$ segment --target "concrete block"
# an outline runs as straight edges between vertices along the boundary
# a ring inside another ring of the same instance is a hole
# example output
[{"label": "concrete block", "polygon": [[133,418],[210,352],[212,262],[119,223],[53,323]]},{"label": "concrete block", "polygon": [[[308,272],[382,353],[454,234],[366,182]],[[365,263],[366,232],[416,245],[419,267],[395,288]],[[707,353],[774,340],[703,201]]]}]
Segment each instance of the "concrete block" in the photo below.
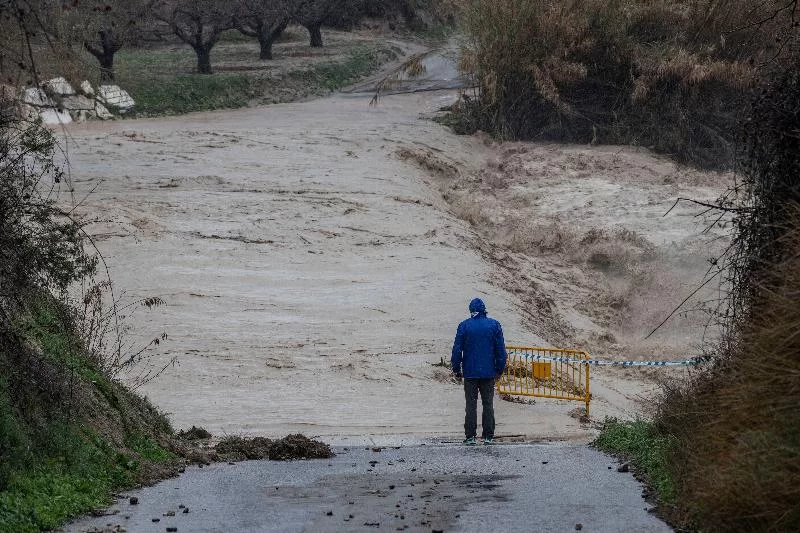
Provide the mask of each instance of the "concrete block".
[{"label": "concrete block", "polygon": [[48,93],[61,96],[68,96],[76,94],[74,89],[64,77],[58,77],[44,82],[42,86]]},{"label": "concrete block", "polygon": [[118,109],[121,113],[125,113],[132,109],[135,105],[135,102],[129,94],[118,86],[114,85],[103,85],[98,88],[98,99],[106,106]]},{"label": "concrete block", "polygon": [[113,114],[100,102],[96,100],[95,105],[95,114],[97,119],[104,120],[109,120],[115,118]]},{"label": "concrete block", "polygon": [[74,95],[72,96],[67,96],[62,99],[62,107],[67,110],[95,110],[95,101],[83,95]]},{"label": "concrete block", "polygon": [[94,89],[91,84],[88,80],[84,80],[80,86],[80,91],[83,95],[94,98],[95,94]]}]

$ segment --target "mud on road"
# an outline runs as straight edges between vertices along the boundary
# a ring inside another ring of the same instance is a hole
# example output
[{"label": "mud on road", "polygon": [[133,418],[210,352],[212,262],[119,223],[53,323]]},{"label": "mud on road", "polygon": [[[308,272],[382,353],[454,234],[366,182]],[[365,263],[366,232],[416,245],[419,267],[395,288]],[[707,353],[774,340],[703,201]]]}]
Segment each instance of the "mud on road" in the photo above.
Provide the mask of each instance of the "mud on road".
[{"label": "mud on road", "polygon": [[[459,137],[423,117],[454,101],[453,91],[386,96],[376,108],[368,106],[370,95],[339,95],[317,101],[168,118],[70,126],[67,142],[77,200],[89,194],[76,210],[103,253],[118,293],[128,300],[159,295],[167,304],[152,311],[139,310],[128,318],[133,340],[142,344],[165,329],[170,338],[150,362],[156,368],[177,356],[177,363],[141,389],[181,427],[201,424],[216,435],[246,433],[276,436],[300,432],[337,442],[370,441],[413,442],[421,438],[458,436],[462,431],[463,391],[437,374],[432,364],[448,357],[456,324],[465,317],[467,302],[476,295],[485,299],[491,315],[503,322],[507,342],[521,344],[567,342],[567,336],[530,318],[536,311],[519,284],[536,285],[555,306],[558,319],[579,331],[595,329],[591,312],[583,310],[560,283],[585,290],[594,283],[577,267],[545,253],[519,249],[510,256],[519,264],[522,251],[531,252],[516,271],[500,268],[501,220],[486,224],[485,207],[508,205],[510,192],[558,197],[592,182],[567,173],[548,184],[520,182],[493,190],[476,180],[497,158],[514,156],[480,137]],[[590,428],[569,415],[575,404],[550,400],[528,405],[498,401],[498,433],[557,439],[589,439]],[[593,385],[593,417],[633,415],[656,385],[635,374],[599,375]],[[405,150],[444,157],[458,172],[443,177],[401,155]],[[604,187],[604,202],[628,202],[631,188]],[[671,204],[670,193],[650,196],[642,204],[654,213]],[[699,339],[695,330],[679,330],[681,347]],[[703,226],[684,224],[673,231],[699,236]],[[640,164],[658,167],[664,162],[638,151]],[[470,221],[467,195],[482,215]],[[611,209],[605,225],[612,226],[620,217]],[[574,335],[574,342],[590,342],[598,337]],[[654,243],[645,226],[636,230]],[[552,148],[556,160],[564,155]]]}]

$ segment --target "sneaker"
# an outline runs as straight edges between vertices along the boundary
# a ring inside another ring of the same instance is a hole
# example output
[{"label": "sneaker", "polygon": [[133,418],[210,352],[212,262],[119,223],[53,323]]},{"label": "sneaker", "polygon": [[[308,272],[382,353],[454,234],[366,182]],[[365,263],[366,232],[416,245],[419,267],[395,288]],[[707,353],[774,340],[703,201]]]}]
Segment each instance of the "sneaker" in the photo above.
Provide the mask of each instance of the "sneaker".
[{"label": "sneaker", "polygon": [[486,445],[493,445],[494,443],[493,437],[483,438],[483,444]]},{"label": "sneaker", "polygon": [[468,437],[470,438],[466,438],[463,442],[464,445],[468,446],[472,446],[476,445],[477,442],[475,437]]}]

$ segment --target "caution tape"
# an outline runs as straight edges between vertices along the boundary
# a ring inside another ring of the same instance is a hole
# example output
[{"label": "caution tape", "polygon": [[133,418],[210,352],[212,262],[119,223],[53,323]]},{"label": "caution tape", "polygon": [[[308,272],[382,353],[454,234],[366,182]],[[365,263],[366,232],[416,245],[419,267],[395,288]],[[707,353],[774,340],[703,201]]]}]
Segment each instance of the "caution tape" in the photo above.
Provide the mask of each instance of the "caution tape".
[{"label": "caution tape", "polygon": [[587,364],[597,366],[652,367],[683,366],[694,366],[711,362],[712,358],[708,356],[700,356],[686,360],[668,361],[612,361],[592,359],[575,359],[564,357],[553,357],[527,354],[509,350],[508,354],[520,356],[533,361],[552,362],[559,362],[581,364]]}]

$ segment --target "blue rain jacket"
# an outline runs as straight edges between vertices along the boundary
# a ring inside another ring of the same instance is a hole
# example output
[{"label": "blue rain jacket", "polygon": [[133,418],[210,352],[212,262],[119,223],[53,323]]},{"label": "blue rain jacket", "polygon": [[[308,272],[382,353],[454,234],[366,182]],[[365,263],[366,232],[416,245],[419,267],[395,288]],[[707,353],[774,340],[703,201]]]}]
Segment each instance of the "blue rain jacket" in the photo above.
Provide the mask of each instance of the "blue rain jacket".
[{"label": "blue rain jacket", "polygon": [[476,298],[471,302],[469,307],[472,317],[461,322],[458,327],[453,346],[451,360],[452,369],[456,374],[461,373],[466,378],[496,378],[505,370],[507,357],[502,329],[499,322],[486,316],[486,309],[484,304],[481,300]]}]

